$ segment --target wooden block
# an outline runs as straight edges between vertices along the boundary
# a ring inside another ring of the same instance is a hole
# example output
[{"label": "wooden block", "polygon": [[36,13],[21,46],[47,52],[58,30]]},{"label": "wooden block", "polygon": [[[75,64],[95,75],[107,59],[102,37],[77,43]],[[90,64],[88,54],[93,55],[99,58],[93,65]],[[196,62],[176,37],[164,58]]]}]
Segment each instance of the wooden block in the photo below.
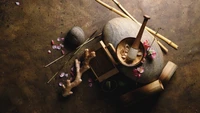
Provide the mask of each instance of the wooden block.
[{"label": "wooden block", "polygon": [[119,72],[115,65],[116,63],[112,56],[108,50],[103,42],[104,41],[100,41],[96,46],[95,44],[96,53],[96,57],[94,58],[90,61],[90,65],[91,69],[95,75],[98,81],[101,82],[106,79],[118,73]]},{"label": "wooden block", "polygon": [[160,92],[164,90],[164,88],[160,80],[157,80],[144,86],[129,92],[121,96],[120,95],[120,100],[125,104],[131,103],[135,103],[153,94]]},{"label": "wooden block", "polygon": [[172,62],[170,61],[168,61],[168,62],[164,68],[163,69],[159,78],[160,82],[161,81],[165,86],[167,82],[168,84],[168,82],[171,78],[176,70],[178,66]]}]

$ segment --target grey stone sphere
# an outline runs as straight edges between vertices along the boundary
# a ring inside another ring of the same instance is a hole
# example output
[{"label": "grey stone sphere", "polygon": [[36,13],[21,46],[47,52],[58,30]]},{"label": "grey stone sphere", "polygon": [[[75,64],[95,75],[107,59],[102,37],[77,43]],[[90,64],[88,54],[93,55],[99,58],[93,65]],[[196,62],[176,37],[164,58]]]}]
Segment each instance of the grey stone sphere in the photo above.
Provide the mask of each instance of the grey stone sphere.
[{"label": "grey stone sphere", "polygon": [[71,48],[77,47],[82,44],[85,40],[85,34],[83,30],[81,30],[83,29],[77,26],[72,27],[71,29],[67,34],[65,38],[65,44],[68,46],[73,47]]}]

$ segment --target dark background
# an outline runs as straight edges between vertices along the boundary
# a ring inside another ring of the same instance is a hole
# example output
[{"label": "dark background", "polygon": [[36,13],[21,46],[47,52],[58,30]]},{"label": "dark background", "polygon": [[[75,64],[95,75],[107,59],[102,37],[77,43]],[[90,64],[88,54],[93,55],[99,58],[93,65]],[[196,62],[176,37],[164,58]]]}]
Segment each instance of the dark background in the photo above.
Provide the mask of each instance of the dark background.
[{"label": "dark background", "polygon": [[[200,16],[200,0],[118,0],[138,21],[142,22],[144,13],[150,15],[151,19],[148,23],[149,27],[155,30],[161,27],[160,33],[174,42],[179,45],[178,51],[172,48],[162,41],[161,42],[169,49],[168,53],[164,55],[165,63],[170,60],[178,65],[177,71],[165,89],[162,93],[145,100],[140,103],[125,107],[119,104],[117,100],[110,95],[108,96],[103,93],[98,83],[94,83],[93,87],[89,88],[87,80],[92,73],[86,73],[83,77],[83,81],[78,87],[73,90],[74,94],[67,98],[61,98],[60,89],[58,86],[58,79],[54,80],[47,84],[47,82],[66,60],[65,58],[57,62],[53,65],[47,68],[42,67],[61,55],[60,51],[52,50],[52,54],[48,54],[46,50],[51,49],[50,40],[55,40],[61,35],[66,33],[74,26],[80,26],[88,37],[96,30],[100,33],[104,25],[111,19],[119,16],[105,8],[93,0],[20,0],[20,6],[16,5],[14,0],[0,0],[0,113],[118,113],[192,113],[196,113],[200,112],[200,85],[198,81],[200,80],[200,32],[200,24],[199,20]],[[108,4],[118,9],[116,5],[110,0],[103,0]]]}]

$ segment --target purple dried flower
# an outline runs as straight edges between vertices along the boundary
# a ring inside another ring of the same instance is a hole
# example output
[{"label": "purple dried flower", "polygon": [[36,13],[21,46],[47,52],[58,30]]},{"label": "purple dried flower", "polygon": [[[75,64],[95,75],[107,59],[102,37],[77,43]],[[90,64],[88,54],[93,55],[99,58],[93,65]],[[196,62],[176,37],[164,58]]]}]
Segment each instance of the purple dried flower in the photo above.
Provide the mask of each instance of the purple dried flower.
[{"label": "purple dried flower", "polygon": [[65,73],[63,71],[60,75],[61,78],[65,76]]},{"label": "purple dried flower", "polygon": [[59,82],[58,86],[59,85],[61,87],[65,84],[61,83],[63,82]]},{"label": "purple dried flower", "polygon": [[89,83],[93,82],[93,81],[90,77],[88,80]]},{"label": "purple dried flower", "polygon": [[20,4],[20,2],[15,2],[15,4],[19,6]]},{"label": "purple dried flower", "polygon": [[60,50],[61,48],[62,47],[58,45],[57,44],[56,49]]},{"label": "purple dried flower", "polygon": [[63,51],[62,49],[61,52],[64,56],[65,52],[64,49]]},{"label": "purple dried flower", "polygon": [[146,49],[147,51],[150,46],[149,42],[147,41],[149,40],[145,40],[143,43],[145,49]]},{"label": "purple dried flower", "polygon": [[48,50],[49,55],[51,52],[51,50]]},{"label": "purple dried flower", "polygon": [[52,49],[57,49],[57,46],[56,45],[52,45]]},{"label": "purple dried flower", "polygon": [[155,59],[156,57],[156,51],[152,49],[151,48],[148,52],[148,55],[151,59]]},{"label": "purple dried flower", "polygon": [[68,77],[68,74],[66,72],[65,77]]},{"label": "purple dried flower", "polygon": [[92,87],[94,85],[91,83],[89,83],[89,87]]},{"label": "purple dried flower", "polygon": [[60,47],[64,48],[64,45],[63,44],[59,44],[60,46]]},{"label": "purple dried flower", "polygon": [[137,70],[139,73],[143,73],[144,71],[144,67],[141,66],[137,68]]},{"label": "purple dried flower", "polygon": [[61,39],[59,36],[57,39],[58,42],[62,40]]}]

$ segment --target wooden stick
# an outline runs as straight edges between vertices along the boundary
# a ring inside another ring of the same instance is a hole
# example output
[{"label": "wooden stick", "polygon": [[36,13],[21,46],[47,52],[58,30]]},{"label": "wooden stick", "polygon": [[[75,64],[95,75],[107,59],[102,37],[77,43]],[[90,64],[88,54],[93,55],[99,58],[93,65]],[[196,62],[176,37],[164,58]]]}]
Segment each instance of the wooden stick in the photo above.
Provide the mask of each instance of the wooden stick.
[{"label": "wooden stick", "polygon": [[48,64],[44,66],[45,68],[49,66],[59,60],[63,58],[66,54],[65,54],[61,56]]},{"label": "wooden stick", "polygon": [[[96,1],[105,7],[118,14],[123,17],[131,19],[137,23],[137,24],[141,26],[141,23],[140,23],[134,18],[132,16],[130,17],[125,14],[110,6],[100,0],[96,0]],[[174,48],[177,49],[178,49],[178,46],[170,40],[166,38],[160,34],[157,34],[156,36],[164,41]],[[145,26],[146,30],[148,30],[151,34],[155,34],[156,32],[146,26],[146,28]]]}]

